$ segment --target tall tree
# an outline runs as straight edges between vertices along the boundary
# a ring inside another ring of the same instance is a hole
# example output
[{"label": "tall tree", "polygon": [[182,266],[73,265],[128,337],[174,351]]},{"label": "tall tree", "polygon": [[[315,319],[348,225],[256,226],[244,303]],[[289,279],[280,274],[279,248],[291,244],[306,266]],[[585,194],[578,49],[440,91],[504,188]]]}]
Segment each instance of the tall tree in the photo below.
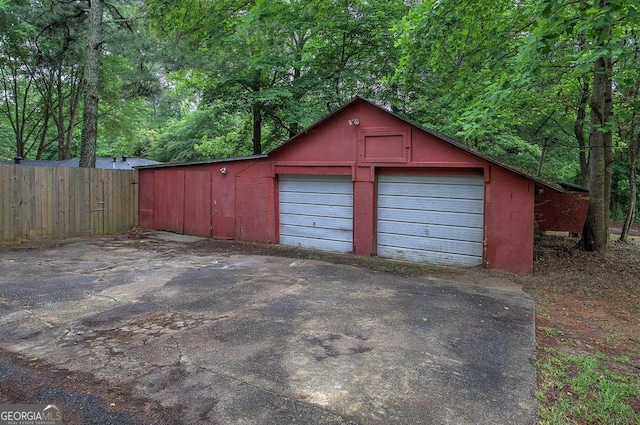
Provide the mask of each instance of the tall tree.
[{"label": "tall tree", "polygon": [[620,72],[616,79],[617,91],[614,101],[617,106],[616,121],[617,134],[623,147],[623,152],[626,158],[628,183],[629,187],[628,201],[619,241],[627,241],[631,227],[634,223],[638,206],[638,168],[640,164],[640,76],[634,64],[640,63],[640,39],[635,28],[629,28],[625,37],[628,55],[625,61],[621,61]]},{"label": "tall tree", "polygon": [[[575,75],[582,86],[576,124],[576,135],[579,140],[582,133],[581,120],[586,119],[585,96],[589,90],[589,171],[590,198],[587,219],[582,233],[581,244],[585,250],[597,251],[606,249],[609,239],[608,229],[611,204],[614,132],[613,107],[613,82],[622,69],[620,60],[629,53],[622,33],[629,28],[640,24],[637,1],[627,0],[593,0],[582,2],[567,0],[536,0],[531,3],[531,16],[536,20],[528,40],[532,50],[523,50],[523,64],[555,68],[559,64],[554,61],[560,51],[568,59],[558,68],[563,73]],[[591,74],[591,85],[585,78],[586,73]],[[581,165],[585,162],[581,157]]]},{"label": "tall tree", "polygon": [[587,218],[583,229],[581,242],[584,248],[589,251],[601,251],[607,247],[609,239],[609,227],[611,184],[611,168],[613,160],[612,117],[612,84],[613,60],[607,49],[611,40],[612,28],[612,21],[610,9],[610,3],[606,0],[599,0],[599,7],[605,14],[602,23],[596,26],[596,42],[601,53],[596,57],[594,65],[594,75],[590,107],[591,111],[590,125],[591,129],[589,137],[590,156],[589,161],[590,170],[589,179],[590,194]]},{"label": "tall tree", "polygon": [[82,126],[80,164],[81,167],[95,167],[96,159],[98,120],[99,88],[99,71],[101,50],[104,43],[103,36],[103,17],[105,4],[105,0],[91,0],[89,9],[88,30],[87,42],[84,65],[83,85],[85,90],[84,97],[83,120]]},{"label": "tall tree", "polygon": [[28,13],[28,5],[24,2],[18,2],[9,9],[5,4],[0,9],[5,26],[0,37],[0,84],[2,100],[0,111],[10,124],[14,134],[15,156],[25,157],[30,150],[34,137],[40,131],[43,119],[39,112],[42,106],[41,99],[34,94],[34,82],[38,75],[34,74],[36,58],[30,54],[30,48],[36,34],[36,28],[25,19]]},{"label": "tall tree", "polygon": [[609,221],[611,202],[613,154],[613,88],[614,72],[619,73],[621,68],[614,69],[614,63],[618,63],[628,52],[623,33],[629,27],[639,24],[639,7],[636,1],[620,0],[599,0],[587,11],[591,16],[591,31],[595,48],[592,56],[594,60],[594,74],[591,104],[590,161],[590,198],[589,209],[582,236],[581,242],[585,249],[595,251],[602,250],[607,247],[609,239]]},{"label": "tall tree", "polygon": [[405,4],[396,0],[372,2],[361,0],[330,0],[323,2],[308,0],[272,0],[201,2],[182,1],[169,4],[163,0],[151,0],[146,3],[148,15],[155,23],[154,27],[160,36],[183,48],[175,56],[183,66],[205,71],[209,75],[206,86],[202,88],[202,106],[223,101],[235,110],[240,110],[249,116],[250,130],[253,152],[258,153],[271,147],[358,94],[380,97],[385,87],[384,80],[392,71],[394,53],[393,38],[389,36],[393,22],[400,19],[408,8]]},{"label": "tall tree", "polygon": [[40,29],[34,43],[35,51],[35,56],[39,58],[36,66],[39,77],[35,81],[35,85],[50,113],[50,117],[55,128],[55,135],[51,137],[51,143],[55,143],[57,159],[61,160],[70,158],[73,145],[73,139],[77,117],[80,112],[82,87],[81,83],[82,67],[82,52],[80,40],[84,38],[84,13],[73,5],[56,1],[50,1],[47,7],[40,9],[35,15],[35,23]]}]

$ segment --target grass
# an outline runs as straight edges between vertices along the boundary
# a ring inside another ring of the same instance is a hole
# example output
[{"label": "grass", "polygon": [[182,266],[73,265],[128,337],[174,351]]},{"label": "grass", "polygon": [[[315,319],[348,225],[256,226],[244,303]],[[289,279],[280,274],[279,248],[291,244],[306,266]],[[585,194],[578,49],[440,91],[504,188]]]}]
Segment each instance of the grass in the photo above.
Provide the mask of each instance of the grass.
[{"label": "grass", "polygon": [[617,359],[609,359],[601,354],[595,356],[567,355],[550,348],[544,348],[542,357],[537,362],[540,383],[536,395],[539,401],[539,423],[544,425],[591,424],[631,425],[640,423],[640,379],[637,373],[615,373],[608,369],[606,364]]},{"label": "grass", "polygon": [[549,336],[557,336],[555,337],[562,335],[562,333],[559,329],[552,327],[542,327],[541,329]]}]

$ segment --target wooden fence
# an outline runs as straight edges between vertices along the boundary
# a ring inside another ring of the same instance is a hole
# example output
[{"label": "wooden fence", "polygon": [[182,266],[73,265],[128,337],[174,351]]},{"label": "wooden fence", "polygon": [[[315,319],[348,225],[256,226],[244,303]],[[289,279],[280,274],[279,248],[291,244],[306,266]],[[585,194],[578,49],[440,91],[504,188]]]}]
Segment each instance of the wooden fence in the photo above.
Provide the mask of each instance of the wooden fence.
[{"label": "wooden fence", "polygon": [[33,167],[18,165],[0,165],[0,243],[19,243],[26,240],[30,241],[94,235],[111,234],[124,231],[138,224],[138,170],[122,170],[75,168]]}]

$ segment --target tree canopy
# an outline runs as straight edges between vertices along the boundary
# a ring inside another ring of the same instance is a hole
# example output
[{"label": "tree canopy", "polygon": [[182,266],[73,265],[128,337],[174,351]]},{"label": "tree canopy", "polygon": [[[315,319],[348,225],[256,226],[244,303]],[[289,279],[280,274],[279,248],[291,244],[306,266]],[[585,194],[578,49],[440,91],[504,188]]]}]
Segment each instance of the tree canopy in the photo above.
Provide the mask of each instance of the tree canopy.
[{"label": "tree canopy", "polygon": [[[539,175],[591,187],[594,204],[583,244],[595,250],[607,239],[606,230],[595,224],[612,218],[633,220],[637,207],[637,179],[640,150],[638,29],[640,25],[640,7],[635,0],[498,0],[494,1],[412,0],[182,0],[104,1],[102,32],[92,40],[102,54],[97,69],[98,86],[89,88],[86,49],[92,28],[90,10],[96,2],[0,0],[0,23],[4,29],[0,39],[0,156],[52,159],[81,155],[83,121],[91,107],[95,116],[95,145],[89,151],[94,155],[143,156],[163,161],[183,161],[250,155],[271,149],[359,94],[415,122],[457,138],[473,148]],[[86,104],[86,99],[101,99],[97,105]]]}]

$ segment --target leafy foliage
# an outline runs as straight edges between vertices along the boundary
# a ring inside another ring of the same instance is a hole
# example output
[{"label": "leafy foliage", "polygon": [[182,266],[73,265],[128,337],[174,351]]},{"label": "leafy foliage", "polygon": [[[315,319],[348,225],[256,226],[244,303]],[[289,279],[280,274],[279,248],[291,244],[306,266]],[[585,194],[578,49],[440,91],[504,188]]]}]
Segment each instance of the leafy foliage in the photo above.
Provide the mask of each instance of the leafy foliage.
[{"label": "leafy foliage", "polygon": [[[621,211],[627,204],[629,155],[636,152],[638,95],[637,45],[638,5],[632,0],[606,0],[604,9],[598,1],[539,0],[490,2],[442,0],[410,1],[318,0],[225,0],[189,1],[148,0],[144,2],[116,2],[105,12],[106,29],[100,91],[98,154],[103,155],[143,155],[165,161],[216,158],[268,151],[359,94],[412,120],[455,137],[474,148],[535,173],[580,184],[588,177],[589,102],[593,79],[593,62],[601,56],[614,59],[613,92],[615,120],[600,129],[613,133],[615,170],[612,182],[614,209]],[[78,155],[81,80],[85,31],[84,2],[0,0],[0,21],[5,29],[0,46],[0,63],[7,82],[16,82],[15,90],[26,101],[18,104],[25,126],[12,126],[15,107],[0,106],[2,156],[13,157],[19,144],[25,156],[48,158]],[[593,41],[610,22],[615,23],[610,37],[602,47]]]}]

